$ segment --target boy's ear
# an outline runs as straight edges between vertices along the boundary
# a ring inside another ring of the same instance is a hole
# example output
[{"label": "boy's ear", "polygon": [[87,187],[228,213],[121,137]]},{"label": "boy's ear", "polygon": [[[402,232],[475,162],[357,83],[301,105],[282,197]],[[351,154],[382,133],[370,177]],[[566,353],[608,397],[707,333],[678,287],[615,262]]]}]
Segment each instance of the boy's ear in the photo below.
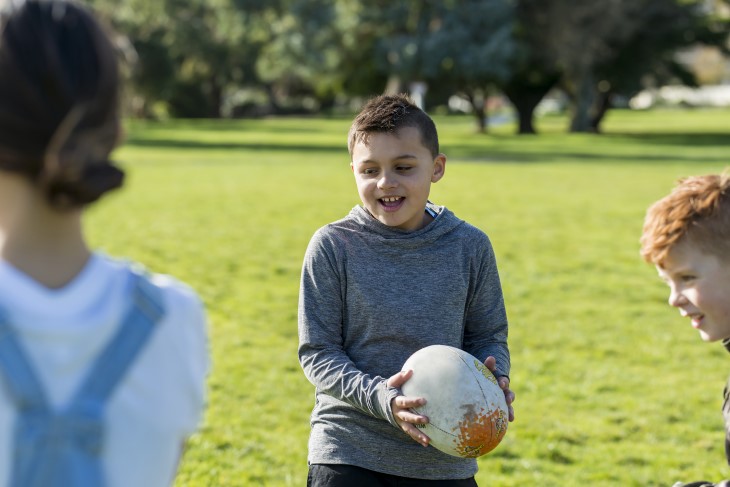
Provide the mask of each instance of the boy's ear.
[{"label": "boy's ear", "polygon": [[351,161],[349,165],[351,169],[352,172],[354,172],[354,163]]},{"label": "boy's ear", "polygon": [[445,154],[439,154],[434,160],[433,172],[431,180],[433,184],[438,181],[443,177],[445,172],[446,158]]}]

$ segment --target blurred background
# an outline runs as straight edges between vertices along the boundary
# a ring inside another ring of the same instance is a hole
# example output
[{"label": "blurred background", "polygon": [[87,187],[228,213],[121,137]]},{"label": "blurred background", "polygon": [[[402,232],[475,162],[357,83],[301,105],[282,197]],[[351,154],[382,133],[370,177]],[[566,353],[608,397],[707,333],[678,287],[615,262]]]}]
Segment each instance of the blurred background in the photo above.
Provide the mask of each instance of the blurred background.
[{"label": "blurred background", "polygon": [[490,125],[515,120],[518,133],[535,133],[534,114],[549,111],[568,112],[570,132],[599,132],[606,111],[618,107],[643,109],[658,105],[730,106],[730,63],[727,56],[730,27],[730,2],[724,0],[346,0],[86,0],[112,24],[119,33],[117,43],[127,62],[129,90],[126,107],[128,115],[149,118],[236,118],[291,114],[348,113],[360,106],[364,97],[383,92],[409,92],[430,113],[464,112],[473,114],[477,130],[486,131]]}]

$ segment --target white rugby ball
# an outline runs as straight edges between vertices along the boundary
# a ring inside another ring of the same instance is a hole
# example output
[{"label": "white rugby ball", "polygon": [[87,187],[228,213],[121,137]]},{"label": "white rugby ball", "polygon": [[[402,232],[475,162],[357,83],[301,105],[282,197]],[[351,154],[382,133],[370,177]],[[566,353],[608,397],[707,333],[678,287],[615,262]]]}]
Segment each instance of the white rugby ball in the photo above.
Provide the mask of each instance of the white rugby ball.
[{"label": "white rugby ball", "polygon": [[412,410],[429,418],[429,423],[417,426],[431,439],[430,444],[444,453],[458,457],[471,458],[482,456],[495,448],[505,435],[508,423],[508,410],[504,394],[492,372],[474,356],[458,348],[442,345],[432,345],[419,350],[409,357],[403,366],[403,370],[413,369],[412,377],[401,386],[404,396],[426,398],[426,404]]}]

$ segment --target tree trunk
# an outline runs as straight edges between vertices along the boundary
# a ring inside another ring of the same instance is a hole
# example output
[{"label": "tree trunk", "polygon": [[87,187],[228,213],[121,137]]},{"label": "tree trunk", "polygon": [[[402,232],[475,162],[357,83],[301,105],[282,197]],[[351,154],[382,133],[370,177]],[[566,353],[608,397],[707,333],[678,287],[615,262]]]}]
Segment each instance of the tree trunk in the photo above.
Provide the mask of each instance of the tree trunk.
[{"label": "tree trunk", "polygon": [[556,84],[560,78],[560,75],[556,73],[548,73],[529,71],[523,71],[515,74],[511,80],[501,87],[503,93],[509,99],[517,113],[518,119],[518,134],[537,134],[536,130],[534,126],[534,112],[536,108],[545,96]]},{"label": "tree trunk", "polygon": [[570,132],[577,133],[584,132],[592,132],[591,119],[590,112],[594,105],[595,99],[595,84],[593,81],[593,74],[589,72],[584,72],[577,80],[577,87],[574,100],[573,114],[570,125]]},{"label": "tree trunk", "polygon": [[209,117],[217,119],[222,118],[222,106],[223,92],[222,87],[214,77],[210,82],[208,93]]},{"label": "tree trunk", "polygon": [[591,118],[591,125],[593,132],[600,133],[600,125],[605,116],[607,112],[612,106],[611,100],[612,98],[612,93],[609,91],[600,93],[597,98],[597,105],[593,115]]},{"label": "tree trunk", "polygon": [[281,106],[279,105],[277,97],[272,83],[267,83],[263,85],[266,92],[271,110],[275,114],[281,113]]},{"label": "tree trunk", "polygon": [[485,96],[479,91],[470,91],[465,93],[465,94],[473,109],[476,119],[477,133],[487,133],[488,121],[488,115],[486,109]]},{"label": "tree trunk", "polygon": [[534,110],[542,99],[545,93],[538,93],[507,87],[503,92],[511,102],[518,116],[518,134],[537,134],[534,125]]},{"label": "tree trunk", "polygon": [[487,119],[487,115],[486,111],[483,107],[481,108],[476,108],[475,106],[474,112],[476,117],[477,127],[477,133],[487,133],[487,125],[488,127]]}]

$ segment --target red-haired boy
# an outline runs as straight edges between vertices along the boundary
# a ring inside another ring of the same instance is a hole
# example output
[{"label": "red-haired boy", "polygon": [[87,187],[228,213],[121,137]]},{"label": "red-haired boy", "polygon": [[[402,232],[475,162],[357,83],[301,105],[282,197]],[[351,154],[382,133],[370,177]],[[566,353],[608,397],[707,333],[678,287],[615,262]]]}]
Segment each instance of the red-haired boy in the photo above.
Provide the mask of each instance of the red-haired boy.
[{"label": "red-haired boy", "polygon": [[[665,197],[648,208],[641,239],[641,254],[646,261],[655,265],[661,278],[667,283],[670,289],[669,304],[679,310],[681,316],[689,319],[704,341],[712,342],[721,340],[730,352],[730,174],[718,175],[709,175],[685,178]],[[726,423],[726,454],[730,464],[730,382],[725,389],[723,411]],[[701,481],[688,484],[677,483],[675,487],[727,486],[730,481],[724,481],[718,484]]]}]

